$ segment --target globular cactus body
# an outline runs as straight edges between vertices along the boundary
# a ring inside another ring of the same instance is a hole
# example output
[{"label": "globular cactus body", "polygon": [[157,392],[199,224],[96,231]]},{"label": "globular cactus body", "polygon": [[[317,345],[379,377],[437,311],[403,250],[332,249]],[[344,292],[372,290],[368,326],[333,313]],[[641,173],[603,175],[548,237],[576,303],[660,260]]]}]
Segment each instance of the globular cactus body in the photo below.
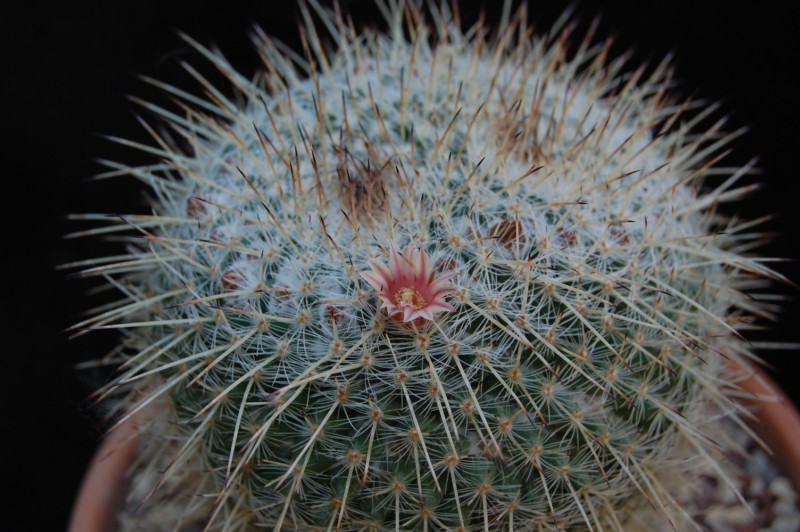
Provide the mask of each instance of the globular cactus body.
[{"label": "globular cactus body", "polygon": [[[675,523],[685,521],[669,485],[700,462],[714,463],[713,443],[703,431],[710,415],[733,415],[737,407],[724,393],[735,385],[721,359],[750,356],[734,331],[734,323],[757,305],[739,292],[757,287],[768,270],[735,252],[743,240],[731,222],[724,236],[714,206],[742,195],[733,185],[748,169],[718,170],[712,165],[729,138],[717,130],[693,131],[704,115],[668,97],[668,67],[626,74],[622,62],[607,59],[608,47],[585,43],[570,55],[562,39],[529,38],[524,11],[504,20],[499,36],[488,40],[480,26],[466,35],[450,21],[446,7],[431,7],[433,23],[426,26],[417,7],[387,6],[388,34],[360,36],[339,16],[320,14],[336,50],[328,54],[310,22],[304,34],[308,57],[302,62],[259,33],[255,39],[267,71],[255,81],[239,75],[220,55],[195,44],[234,83],[236,100],[206,84],[208,102],[165,84],[163,89],[187,103],[185,116],[147,104],[168,120],[178,141],[155,134],[156,165],[120,169],[145,181],[154,191],[153,215],[124,217],[141,238],[125,258],[97,267],[124,292],[124,300],[80,325],[129,331],[123,366],[105,393],[123,396],[124,418],[137,417],[145,444],[141,461],[165,469],[151,499],[170,498],[169,483],[192,471],[196,497],[186,508],[203,512],[211,527],[319,530],[534,530],[554,528],[622,529],[635,508],[649,506]],[[701,194],[700,180],[725,171],[731,177]],[[676,451],[688,445],[693,459]]]}]

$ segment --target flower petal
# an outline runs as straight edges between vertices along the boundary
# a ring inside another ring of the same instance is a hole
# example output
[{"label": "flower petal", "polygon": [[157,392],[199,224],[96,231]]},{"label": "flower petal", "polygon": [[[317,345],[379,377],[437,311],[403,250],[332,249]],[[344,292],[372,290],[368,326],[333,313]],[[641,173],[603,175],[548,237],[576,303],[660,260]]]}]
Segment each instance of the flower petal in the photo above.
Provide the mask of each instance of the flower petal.
[{"label": "flower petal", "polygon": [[449,272],[437,278],[437,273],[433,265],[434,263],[424,250],[415,248],[413,243],[408,245],[399,253],[391,243],[387,266],[376,259],[367,260],[371,270],[359,273],[374,290],[381,301],[380,308],[386,311],[387,315],[394,319],[400,319],[403,323],[431,321],[440,313],[453,311],[456,309],[445,301],[444,296],[456,290],[451,281],[458,272]]}]

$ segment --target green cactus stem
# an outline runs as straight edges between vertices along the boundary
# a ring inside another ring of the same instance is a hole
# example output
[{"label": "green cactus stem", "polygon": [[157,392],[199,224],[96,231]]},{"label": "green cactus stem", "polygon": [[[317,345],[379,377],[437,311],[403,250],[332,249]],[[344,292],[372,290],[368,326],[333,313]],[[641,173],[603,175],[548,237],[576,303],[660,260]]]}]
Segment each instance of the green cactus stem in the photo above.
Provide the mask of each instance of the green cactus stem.
[{"label": "green cactus stem", "polygon": [[[152,214],[127,216],[100,231],[132,234],[127,256],[100,260],[84,275],[101,275],[122,294],[118,301],[75,327],[126,332],[115,377],[98,395],[117,400],[118,422],[137,417],[143,444],[140,459],[154,477],[148,499],[157,507],[177,497],[173,486],[182,484],[188,502],[161,521],[179,523],[198,515],[214,530],[468,530],[627,529],[637,509],[652,508],[680,530],[692,521],[670,491],[701,463],[717,467],[717,441],[706,431],[712,420],[742,411],[730,395],[738,379],[722,362],[752,358],[736,327],[763,307],[746,294],[762,289],[775,273],[745,254],[748,222],[726,220],[714,206],[741,198],[749,188],[738,183],[751,169],[716,166],[732,138],[719,123],[706,130],[696,129],[710,111],[670,96],[670,66],[627,71],[623,60],[609,57],[609,44],[568,46],[568,31],[558,26],[545,36],[531,37],[524,8],[504,17],[498,32],[456,26],[446,5],[381,2],[388,24],[387,33],[357,32],[345,17],[310,2],[303,31],[304,57],[257,31],[253,38],[265,68],[254,80],[242,76],[217,52],[186,38],[232,82],[236,97],[230,97],[192,70],[208,97],[152,81],[180,103],[182,113],[147,103],[146,107],[169,124],[168,133],[152,129],[153,144],[132,146],[153,155],[155,163],[137,168],[110,162],[111,172],[135,176],[153,190]],[[715,188],[701,188],[705,177],[726,175]]]}]

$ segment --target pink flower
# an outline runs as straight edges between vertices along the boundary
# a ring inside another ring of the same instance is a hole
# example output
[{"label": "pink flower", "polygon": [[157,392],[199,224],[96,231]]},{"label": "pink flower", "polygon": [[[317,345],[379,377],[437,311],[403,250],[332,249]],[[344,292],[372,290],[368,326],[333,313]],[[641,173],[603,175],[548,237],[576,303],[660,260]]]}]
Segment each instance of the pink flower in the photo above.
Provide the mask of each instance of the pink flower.
[{"label": "pink flower", "polygon": [[432,263],[423,250],[418,250],[410,243],[400,255],[391,245],[388,267],[375,260],[368,260],[372,271],[365,271],[360,274],[376,291],[382,302],[381,308],[386,309],[388,316],[404,323],[415,322],[421,325],[425,320],[432,321],[437,314],[456,310],[444,300],[445,294],[455,291],[455,287],[450,282],[457,272],[448,273],[437,278]]}]

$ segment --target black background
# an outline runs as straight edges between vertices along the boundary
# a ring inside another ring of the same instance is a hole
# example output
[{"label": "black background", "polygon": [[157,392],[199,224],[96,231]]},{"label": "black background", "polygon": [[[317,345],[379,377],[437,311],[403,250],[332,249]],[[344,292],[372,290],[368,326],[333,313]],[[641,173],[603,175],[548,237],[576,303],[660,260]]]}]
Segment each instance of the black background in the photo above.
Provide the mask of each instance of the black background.
[{"label": "black background", "polygon": [[[6,444],[0,464],[8,487],[20,498],[9,511],[29,524],[24,530],[63,530],[81,475],[102,433],[98,417],[85,403],[92,376],[74,372],[74,363],[100,355],[113,345],[113,336],[99,334],[68,342],[62,331],[90,306],[83,295],[89,286],[54,269],[54,265],[114,251],[113,244],[61,239],[62,234],[82,227],[65,219],[69,212],[143,212],[142,188],[131,179],[89,183],[86,179],[103,169],[94,159],[103,158],[134,164],[148,159],[103,139],[108,134],[145,141],[147,137],[135,116],[148,114],[125,98],[129,93],[168,105],[166,98],[134,76],[141,73],[184,87],[198,87],[179,67],[183,60],[214,77],[213,71],[175,32],[181,30],[203,43],[216,42],[236,67],[249,75],[259,64],[246,36],[254,23],[297,49],[297,13],[291,2],[227,2],[211,9],[189,1],[118,0],[111,2],[65,2],[50,6],[28,4],[14,15],[4,13],[2,36],[2,150],[0,201],[2,207],[3,319],[5,346],[0,350],[3,399],[2,437]],[[616,36],[615,53],[633,50],[631,65],[657,61],[672,51],[682,93],[724,102],[722,114],[729,114],[729,130],[748,125],[749,132],[734,143],[735,152],[727,162],[742,164],[759,155],[764,189],[745,202],[729,209],[749,219],[774,212],[779,216],[765,226],[780,235],[764,249],[764,255],[797,259],[798,195],[795,187],[800,176],[799,91],[791,80],[798,68],[798,7],[765,8],[754,2],[643,2],[631,0],[576,5],[579,28],[585,28],[595,15],[602,14],[598,37]],[[791,297],[780,320],[767,332],[747,335],[756,340],[799,341],[800,335],[792,320],[798,317],[797,289],[786,286],[777,289]],[[796,351],[763,353],[795,403],[800,397],[795,381]],[[567,4],[540,1],[548,6],[530,5],[531,19],[544,29],[555,20]],[[369,1],[341,2],[362,22],[379,26],[380,18]],[[462,19],[473,21],[482,4],[461,1]],[[776,263],[776,269],[798,282],[797,262]],[[486,5],[487,18],[497,21],[500,8]]]}]

